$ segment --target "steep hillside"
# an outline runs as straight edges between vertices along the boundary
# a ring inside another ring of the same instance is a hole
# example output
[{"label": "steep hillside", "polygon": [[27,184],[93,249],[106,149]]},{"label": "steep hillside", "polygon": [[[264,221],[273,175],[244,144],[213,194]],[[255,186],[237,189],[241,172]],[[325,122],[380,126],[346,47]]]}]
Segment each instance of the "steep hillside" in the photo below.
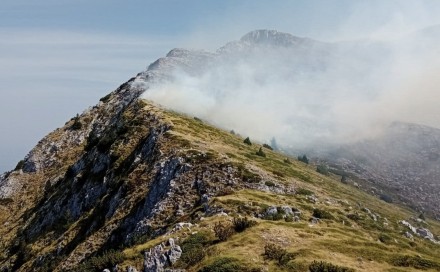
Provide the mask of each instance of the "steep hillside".
[{"label": "steep hillside", "polygon": [[[123,86],[110,96],[103,98],[101,103],[47,136],[14,171],[5,175],[2,180],[2,255],[1,259],[2,267],[16,271],[100,271],[118,264],[118,269],[124,272],[127,266],[146,271],[162,271],[146,268],[164,264],[162,253],[168,251],[178,260],[172,267],[196,271],[215,262],[236,267],[252,267],[257,271],[306,271],[313,260],[325,261],[363,271],[412,271],[417,269],[409,267],[440,269],[439,255],[440,247],[434,242],[415,234],[398,221],[407,219],[411,224],[430,229],[434,233],[439,233],[440,225],[432,221],[411,221],[417,214],[384,202],[341,183],[336,179],[318,174],[314,168],[265,148],[261,149],[267,157],[256,155],[261,146],[257,144],[246,145],[241,137],[219,130],[199,120],[165,110],[148,102],[136,99],[119,104],[124,90]],[[219,241],[213,231],[217,222],[223,222],[225,227],[242,215],[258,223],[249,229]],[[271,248],[267,245],[275,245],[289,253],[284,260],[272,260],[263,253]],[[174,238],[176,245],[159,250],[156,245]],[[196,251],[185,242],[195,240]]]}]

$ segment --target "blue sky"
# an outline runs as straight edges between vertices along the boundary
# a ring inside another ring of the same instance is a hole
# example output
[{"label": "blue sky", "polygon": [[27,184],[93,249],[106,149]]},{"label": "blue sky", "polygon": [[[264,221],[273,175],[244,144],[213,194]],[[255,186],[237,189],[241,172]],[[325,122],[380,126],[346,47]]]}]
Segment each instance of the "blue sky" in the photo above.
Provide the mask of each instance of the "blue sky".
[{"label": "blue sky", "polygon": [[237,39],[249,31],[262,28],[273,29],[327,41],[370,38],[374,39],[391,38],[430,25],[439,23],[440,2],[436,0],[427,1],[391,0],[293,0],[289,1],[227,0],[220,1],[206,0],[136,0],[126,1],[104,0],[39,0],[2,0],[0,11],[0,172],[10,169],[47,133],[60,126],[77,113],[96,103],[98,99],[114,89],[174,47],[187,47],[214,50],[228,41]]}]

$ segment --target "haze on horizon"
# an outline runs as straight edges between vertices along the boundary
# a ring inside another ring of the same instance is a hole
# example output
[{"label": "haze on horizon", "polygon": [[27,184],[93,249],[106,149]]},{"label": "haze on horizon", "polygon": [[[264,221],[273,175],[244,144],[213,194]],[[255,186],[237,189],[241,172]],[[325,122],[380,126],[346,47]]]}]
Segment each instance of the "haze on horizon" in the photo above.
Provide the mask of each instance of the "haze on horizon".
[{"label": "haze on horizon", "polygon": [[[263,1],[177,1],[104,1],[63,1],[45,0],[36,2],[6,0],[3,4],[0,19],[0,74],[2,98],[0,102],[0,126],[3,132],[0,137],[0,172],[12,169],[43,136],[89,106],[97,103],[98,99],[116,88],[156,59],[163,56],[174,47],[200,48],[212,51],[229,41],[236,40],[249,31],[256,29],[275,29],[295,35],[330,42],[353,40],[395,40],[417,30],[440,23],[440,2],[432,0],[419,1],[399,0],[380,1],[324,0],[308,0],[267,2]],[[403,86],[412,90],[413,96],[398,96],[405,102],[417,97],[418,108],[434,107],[438,97],[433,91],[438,85],[436,81],[425,81],[425,76],[435,80],[438,65],[434,62],[426,71],[419,83],[412,81]],[[420,90],[428,90],[432,97],[420,94]],[[392,112],[409,112],[403,109],[388,109]],[[436,119],[438,115],[435,110],[429,118]]]}]

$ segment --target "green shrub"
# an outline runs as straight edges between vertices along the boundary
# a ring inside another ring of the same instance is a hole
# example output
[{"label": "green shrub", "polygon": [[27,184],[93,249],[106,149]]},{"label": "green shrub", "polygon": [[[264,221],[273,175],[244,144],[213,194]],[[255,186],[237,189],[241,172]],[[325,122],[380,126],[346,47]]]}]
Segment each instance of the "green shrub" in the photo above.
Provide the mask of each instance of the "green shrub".
[{"label": "green shrub", "polygon": [[354,272],[355,270],[350,268],[339,266],[327,262],[319,261],[321,262],[315,261],[314,261],[310,264],[309,269],[309,271],[312,272]]},{"label": "green shrub", "polygon": [[391,244],[393,242],[393,238],[388,235],[384,233],[381,233],[378,238],[382,243],[387,244]]},{"label": "green shrub", "polygon": [[319,209],[317,209],[317,208],[313,210],[313,216],[320,219],[334,219],[334,217],[327,211]]},{"label": "green shrub", "polygon": [[242,232],[247,229],[256,225],[258,223],[254,220],[250,220],[246,217],[242,218],[234,218],[233,221],[233,226],[235,231],[238,232]]},{"label": "green shrub", "polygon": [[25,162],[24,160],[20,160],[17,164],[14,170],[15,171],[21,170],[24,166]]},{"label": "green shrub", "polygon": [[249,272],[258,271],[260,270],[249,268],[241,263],[238,259],[228,257],[224,257],[216,260],[215,261],[199,270],[199,272]]},{"label": "green shrub", "polygon": [[198,263],[203,260],[206,255],[206,247],[211,243],[206,233],[202,232],[198,232],[198,233],[190,235],[188,238],[183,241],[181,245],[182,253],[181,257],[180,257],[178,265],[183,266],[184,268],[192,266]]},{"label": "green shrub", "polygon": [[80,130],[82,128],[82,124],[80,120],[79,115],[75,115],[77,116],[73,118],[74,122],[73,123],[70,127],[71,130]]},{"label": "green shrub", "polygon": [[266,157],[266,155],[262,149],[262,147],[260,147],[258,151],[257,150],[256,155],[263,157]]},{"label": "green shrub", "polygon": [[101,98],[100,99],[101,102],[105,103],[109,101],[111,97],[111,93]]},{"label": "green shrub", "polygon": [[105,252],[101,255],[90,258],[79,266],[77,271],[102,271],[102,270],[107,268],[111,268],[118,264],[123,262],[125,258],[124,254],[121,252],[119,252],[112,250]]},{"label": "green shrub", "polygon": [[303,262],[297,262],[291,261],[285,265],[284,266],[285,269],[290,272],[303,272],[308,270],[308,266],[307,263]]},{"label": "green shrub", "polygon": [[435,269],[439,270],[440,268],[440,263],[430,260],[425,259],[419,256],[402,255],[398,255],[391,258],[391,264],[395,266],[404,267],[413,267],[413,268],[425,270],[430,269]]},{"label": "green shrub", "polygon": [[294,217],[291,215],[286,215],[285,219],[284,217],[285,221],[286,222],[293,222],[294,221]]},{"label": "green shrub", "polygon": [[265,185],[270,187],[274,187],[275,185],[275,183],[271,181],[265,181]]},{"label": "green shrub", "polygon": [[248,145],[252,145],[252,144],[249,137],[247,137],[243,142]]},{"label": "green shrub", "polygon": [[391,196],[385,194],[381,194],[380,197],[380,199],[388,203],[392,203],[393,201],[393,200]]},{"label": "green shrub", "polygon": [[284,218],[284,214],[283,214],[279,212],[273,214],[269,214],[265,213],[267,211],[264,211],[262,212],[266,214],[264,215],[263,219],[267,220],[271,220],[276,221],[280,220]]},{"label": "green shrub", "polygon": [[362,218],[357,214],[347,214],[346,217],[354,221],[356,221],[356,222],[361,220]]},{"label": "green shrub", "polygon": [[302,156],[298,156],[298,161],[300,161],[306,164],[309,164],[309,160],[305,154]]},{"label": "green shrub", "polygon": [[279,171],[278,171],[275,170],[271,172],[278,177],[282,178],[285,177],[284,173],[283,173]]},{"label": "green shrub", "polygon": [[264,250],[264,255],[266,259],[275,260],[280,265],[286,265],[287,263],[295,258],[295,256],[293,253],[289,253],[284,249],[277,245],[272,243],[268,244],[266,244]]},{"label": "green shrub", "polygon": [[263,147],[269,149],[269,150],[273,150],[273,149],[270,145],[266,144],[263,144]]},{"label": "green shrub", "polygon": [[231,224],[219,222],[215,224],[214,229],[215,236],[217,237],[219,241],[225,241],[231,236],[234,234],[234,229]]},{"label": "green shrub", "polygon": [[296,190],[296,194],[305,195],[314,195],[314,192],[310,190],[303,188],[299,188]]},{"label": "green shrub", "polygon": [[327,166],[322,164],[320,164],[319,166],[318,164],[316,171],[321,174],[325,175],[329,175],[329,171]]}]

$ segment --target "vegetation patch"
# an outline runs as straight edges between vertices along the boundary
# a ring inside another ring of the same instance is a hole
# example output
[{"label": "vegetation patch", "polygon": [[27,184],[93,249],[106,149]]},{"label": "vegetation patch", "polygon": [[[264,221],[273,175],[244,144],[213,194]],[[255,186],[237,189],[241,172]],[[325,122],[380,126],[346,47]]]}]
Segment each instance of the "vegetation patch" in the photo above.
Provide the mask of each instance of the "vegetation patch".
[{"label": "vegetation patch", "polygon": [[244,231],[249,228],[254,226],[258,223],[254,220],[250,220],[246,217],[241,217],[243,218],[234,218],[233,221],[233,226],[235,231],[239,233]]},{"label": "vegetation patch", "polygon": [[299,188],[296,190],[296,194],[303,195],[314,195],[314,192],[308,189],[304,188]]},{"label": "vegetation patch", "polygon": [[125,255],[121,252],[111,250],[111,251],[104,252],[102,255],[96,256],[89,259],[78,267],[77,271],[101,271],[107,268],[111,268],[118,264],[123,262],[125,258]]},{"label": "vegetation patch", "polygon": [[321,174],[324,175],[328,176],[329,174],[329,170],[327,166],[322,164],[321,164],[317,166],[316,171]]},{"label": "vegetation patch", "polygon": [[317,208],[313,210],[313,216],[320,219],[334,219],[333,215],[329,212],[321,209],[317,209]]},{"label": "vegetation patch", "polygon": [[252,145],[252,144],[249,137],[247,137],[243,142],[248,145]]},{"label": "vegetation patch", "polygon": [[302,156],[298,156],[298,161],[300,161],[306,164],[309,164],[309,160],[307,156],[305,154]]},{"label": "vegetation patch", "polygon": [[263,152],[262,147],[260,147],[258,151],[257,150],[256,155],[262,157],[266,157],[266,155],[264,151]]},{"label": "vegetation patch", "polygon": [[199,232],[189,236],[188,238],[184,240],[182,244],[181,243],[182,254],[178,262],[178,266],[186,268],[194,265],[198,263],[203,260],[206,255],[206,248],[211,244],[211,240],[209,238],[208,234],[204,232]]},{"label": "vegetation patch", "polygon": [[314,261],[310,264],[309,269],[309,271],[312,272],[352,272],[356,271],[354,269],[336,265],[327,262],[321,261]]},{"label": "vegetation patch", "polygon": [[199,272],[256,272],[261,270],[254,268],[249,268],[238,260],[239,259],[228,257],[223,257],[225,258],[220,258],[208,265],[199,270]]},{"label": "vegetation patch", "polygon": [[218,239],[218,240],[222,242],[225,241],[234,234],[234,229],[232,225],[228,223],[225,223],[220,222],[216,223],[213,230],[214,230],[215,235]]},{"label": "vegetation patch", "polygon": [[295,258],[295,254],[287,252],[285,249],[275,244],[271,243],[265,245],[264,250],[264,257],[270,260],[274,260],[278,263],[276,264],[283,266],[287,264],[287,263]]},{"label": "vegetation patch", "polygon": [[390,263],[395,266],[402,267],[412,267],[414,268],[423,270],[432,269],[440,270],[440,263],[438,262],[422,258],[423,257],[417,256],[403,255],[399,255],[391,258],[391,262]]}]

